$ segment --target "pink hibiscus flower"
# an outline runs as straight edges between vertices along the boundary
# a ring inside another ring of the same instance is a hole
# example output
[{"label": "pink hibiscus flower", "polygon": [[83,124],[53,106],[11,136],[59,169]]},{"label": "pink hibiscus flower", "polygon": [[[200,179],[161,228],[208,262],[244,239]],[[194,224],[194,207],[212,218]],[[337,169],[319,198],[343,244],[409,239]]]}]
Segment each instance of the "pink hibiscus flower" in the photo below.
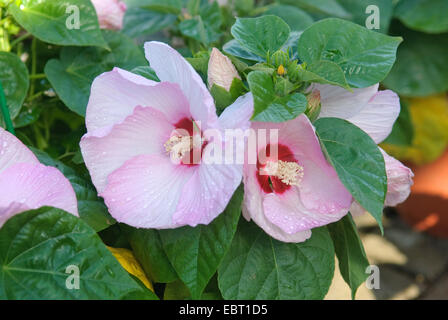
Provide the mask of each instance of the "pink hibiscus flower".
[{"label": "pink hibiscus flower", "polygon": [[123,19],[127,8],[125,3],[118,0],[91,0],[96,10],[100,26],[100,28],[105,29],[118,30],[122,29],[123,25]]},{"label": "pink hibiscus flower", "polygon": [[[301,115],[295,119],[282,123],[268,123],[256,122],[252,124],[252,128],[257,132],[261,129],[278,130],[278,140],[272,143],[269,133],[264,144],[258,139],[257,150],[257,164],[244,163],[244,176],[245,194],[243,210],[244,217],[248,220],[252,219],[271,236],[281,241],[288,242],[303,242],[311,236],[311,229],[337,221],[348,213],[353,198],[340,181],[333,167],[326,161],[312,125],[306,116]],[[273,156],[272,151],[275,147],[277,151],[277,156]]]},{"label": "pink hibiscus flower", "polygon": [[[350,92],[339,87],[328,85],[315,85],[313,88],[319,90],[321,98],[321,110],[320,117],[335,117],[345,119],[356,125],[368,134],[378,144],[385,140],[391,132],[394,124],[400,113],[400,103],[398,95],[390,90],[378,91],[378,84],[366,88],[358,89],[354,89]],[[385,206],[394,206],[406,200],[409,195],[411,190],[413,174],[411,170],[405,166],[400,162],[387,154],[384,150],[380,149],[383,154],[385,162],[388,181],[388,189],[386,197]],[[352,214],[356,215],[366,212],[359,204],[355,202],[350,210]]]},{"label": "pink hibiscus flower", "polygon": [[34,155],[23,143],[10,133],[1,128],[0,130],[0,227],[12,216],[21,212],[46,206],[62,209],[77,216],[78,215],[76,195],[70,183],[63,175],[60,171],[53,167],[47,167],[40,163]]},{"label": "pink hibiscus flower", "polygon": [[[112,216],[119,221],[136,227],[151,228],[173,228],[186,225],[208,224],[222,212],[242,179],[242,164],[220,164],[210,160],[213,156],[213,151],[222,147],[227,142],[205,135],[210,130],[221,132],[225,129],[238,128],[244,129],[249,127],[249,119],[253,111],[253,101],[250,94],[241,97],[218,118],[213,100],[201,78],[187,61],[175,50],[161,42],[150,42],[145,44],[146,57],[162,82],[155,82],[117,68],[101,75],[94,80],[86,113],[87,134],[81,140],[81,150],[95,186],[107,205]],[[190,161],[197,155],[200,161]]]}]

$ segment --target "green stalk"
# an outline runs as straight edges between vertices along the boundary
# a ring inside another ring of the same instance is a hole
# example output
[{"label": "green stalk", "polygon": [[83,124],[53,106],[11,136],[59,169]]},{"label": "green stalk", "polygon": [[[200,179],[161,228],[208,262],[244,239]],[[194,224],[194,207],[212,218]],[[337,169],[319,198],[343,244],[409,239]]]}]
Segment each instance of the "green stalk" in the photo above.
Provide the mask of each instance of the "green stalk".
[{"label": "green stalk", "polygon": [[0,80],[0,101],[1,111],[6,125],[6,129],[11,133],[15,135],[14,127],[10,116],[9,109],[8,110],[6,99],[2,85]]},{"label": "green stalk", "polygon": [[33,38],[31,46],[31,70],[30,81],[31,79],[29,94],[31,96],[33,96],[35,91],[35,83],[34,78],[36,74],[37,65],[37,61],[36,46],[37,42],[36,38]]},{"label": "green stalk", "polygon": [[12,48],[19,43],[31,36],[31,33],[26,33],[21,36],[12,41],[11,40],[10,47]]}]

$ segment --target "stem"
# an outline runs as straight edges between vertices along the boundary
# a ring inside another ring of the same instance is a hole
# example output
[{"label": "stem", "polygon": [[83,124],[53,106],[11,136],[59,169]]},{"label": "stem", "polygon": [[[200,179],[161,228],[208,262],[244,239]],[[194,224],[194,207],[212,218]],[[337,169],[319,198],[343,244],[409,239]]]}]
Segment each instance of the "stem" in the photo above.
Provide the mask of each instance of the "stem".
[{"label": "stem", "polygon": [[39,97],[43,95],[44,93],[45,92],[41,91],[37,93],[32,96],[28,96],[28,101],[30,102]]},{"label": "stem", "polygon": [[2,85],[0,80],[0,99],[1,111],[6,125],[6,129],[11,133],[15,135],[14,127],[10,116],[9,109],[8,110],[6,99]]},{"label": "stem", "polygon": [[75,152],[67,152],[57,158],[58,161],[59,159],[59,161],[69,156],[73,156],[77,153]]},{"label": "stem", "polygon": [[10,44],[11,49],[16,45],[21,42],[27,38],[31,36],[31,33],[26,33],[12,41]]},{"label": "stem", "polygon": [[30,77],[31,81],[29,95],[32,96],[34,95],[35,88],[34,77],[36,76],[37,62],[36,45],[37,41],[36,38],[33,38],[32,43],[31,49],[32,51],[32,58],[31,73]]},{"label": "stem", "polygon": [[31,79],[42,79],[46,77],[47,76],[43,73],[38,73],[40,74],[33,74],[28,77]]}]

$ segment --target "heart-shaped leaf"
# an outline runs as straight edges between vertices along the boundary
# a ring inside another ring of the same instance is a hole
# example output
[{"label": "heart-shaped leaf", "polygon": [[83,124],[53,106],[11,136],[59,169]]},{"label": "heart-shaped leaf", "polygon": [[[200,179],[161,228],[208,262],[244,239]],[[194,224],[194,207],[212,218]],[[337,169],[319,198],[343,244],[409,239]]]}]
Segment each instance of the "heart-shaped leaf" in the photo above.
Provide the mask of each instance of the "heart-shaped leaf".
[{"label": "heart-shaped leaf", "polygon": [[427,33],[440,33],[448,31],[448,2],[444,0],[414,0],[410,1],[400,1],[397,5],[394,12],[396,17],[397,17],[409,28]]},{"label": "heart-shaped leaf", "polygon": [[275,52],[281,48],[285,44],[289,37],[290,29],[287,23],[277,16],[270,15],[253,18],[237,18],[236,22],[231,29],[231,33],[241,46],[251,52],[266,59],[267,55]]},{"label": "heart-shaped leaf", "polygon": [[372,139],[362,130],[356,126],[345,120],[337,118],[321,118],[314,123],[317,133],[329,162],[333,165],[341,181],[350,192],[356,201],[371,214],[372,214],[379,224],[381,231],[383,231],[382,220],[382,215],[387,188],[387,178],[384,159],[378,147]]},{"label": "heart-shaped leaf", "polygon": [[26,0],[19,3],[12,2],[9,7],[9,11],[17,22],[29,32],[41,40],[52,44],[68,46],[98,46],[107,48],[107,44],[102,35],[99,26],[98,18],[95,9],[89,0]]},{"label": "heart-shaped leaf", "polygon": [[355,225],[351,216],[347,215],[337,222],[330,224],[327,226],[333,240],[337,257],[338,257],[340,271],[345,281],[351,289],[352,293],[352,299],[354,299],[358,288],[366,279],[368,275],[365,271],[369,264],[364,249],[363,245],[360,239]]},{"label": "heart-shaped leaf", "polygon": [[28,211],[15,216],[8,220],[0,230],[0,299],[121,299],[130,296],[136,297],[158,299],[151,291],[142,288],[137,282],[133,280],[109,251],[95,232],[80,219],[59,209],[44,207],[37,210]]},{"label": "heart-shaped leaf", "polygon": [[[5,95],[11,118],[13,119],[18,116],[19,113],[28,91],[29,83],[29,79],[27,67],[25,65],[16,54],[5,52],[0,52],[0,79]],[[0,124],[3,120],[3,117],[1,117]]]},{"label": "heart-shaped leaf", "polygon": [[400,37],[390,37],[377,32],[372,31],[351,22],[334,18],[328,18],[315,23],[304,31],[299,39],[298,52],[300,59],[308,64],[322,60],[327,60],[338,64],[342,69],[350,86],[363,88],[377,83],[381,81],[386,77],[395,61],[397,48],[402,40]]},{"label": "heart-shaped leaf", "polygon": [[133,40],[122,34],[110,31],[103,33],[111,50],[90,47],[86,48],[66,47],[62,48],[59,59],[52,59],[48,61],[45,67],[45,74],[58,95],[68,108],[84,117],[90,93],[90,88],[94,78],[104,72],[109,71],[114,67],[118,67],[129,70],[147,64],[143,54],[143,50],[137,47],[133,42]]},{"label": "heart-shaped leaf", "polygon": [[399,48],[397,54],[397,61],[394,65],[388,76],[384,81],[384,85],[402,95],[413,97],[423,97],[448,91],[448,66],[446,60],[448,49],[448,34],[432,35],[413,31],[394,23],[391,28],[392,32],[402,35],[405,41]]},{"label": "heart-shaped leaf", "polygon": [[313,229],[311,238],[302,243],[285,243],[273,239],[254,223],[248,223],[242,219],[230,249],[218,271],[218,279],[219,287],[225,299],[265,299],[269,300],[278,299],[323,299],[328,291],[334,274],[334,248],[329,233],[325,227]]}]

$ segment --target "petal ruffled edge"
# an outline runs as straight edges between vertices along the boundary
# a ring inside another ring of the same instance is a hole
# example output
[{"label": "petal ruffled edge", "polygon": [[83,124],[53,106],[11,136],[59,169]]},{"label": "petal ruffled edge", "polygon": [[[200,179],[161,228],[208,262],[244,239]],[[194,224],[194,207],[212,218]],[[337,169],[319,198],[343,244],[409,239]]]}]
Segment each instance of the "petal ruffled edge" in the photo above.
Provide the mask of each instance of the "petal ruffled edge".
[{"label": "petal ruffled edge", "polygon": [[10,216],[16,214],[28,209],[36,209],[45,206],[50,206],[64,210],[78,217],[78,211],[76,195],[71,184],[65,176],[56,168],[38,163],[19,163],[11,166],[0,174],[0,201],[1,213]]},{"label": "petal ruffled edge", "polygon": [[378,91],[369,101],[365,107],[356,115],[348,119],[349,121],[357,126],[367,133],[377,144],[383,142],[390,134],[394,124],[398,117],[400,112],[400,101],[397,94],[390,90]]},{"label": "petal ruffled edge", "polygon": [[160,80],[178,84],[189,102],[191,113],[195,121],[201,121],[201,127],[205,129],[212,127],[216,127],[218,119],[216,114],[216,110],[213,98],[199,75],[182,55],[167,44],[156,41],[152,41],[144,43],[145,55],[151,66],[155,71]]},{"label": "petal ruffled edge", "polygon": [[19,139],[7,131],[0,127],[0,173],[5,170],[9,167],[15,164],[20,163],[40,163],[36,157],[31,150],[24,145]]}]

